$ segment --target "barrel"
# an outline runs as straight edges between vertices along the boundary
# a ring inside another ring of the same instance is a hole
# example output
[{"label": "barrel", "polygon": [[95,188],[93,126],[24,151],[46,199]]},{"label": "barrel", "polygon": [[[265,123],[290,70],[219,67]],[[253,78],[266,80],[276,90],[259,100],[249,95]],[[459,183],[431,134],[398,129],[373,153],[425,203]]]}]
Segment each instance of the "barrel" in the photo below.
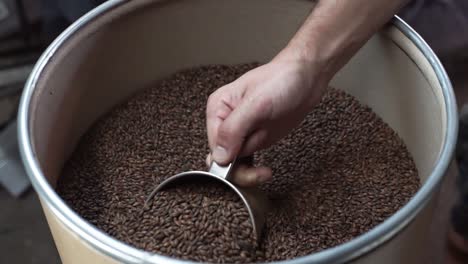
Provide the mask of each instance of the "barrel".
[{"label": "barrel", "polygon": [[[313,1],[299,0],[168,0],[164,1],[134,0],[111,0],[94,9],[75,22],[50,45],[37,63],[27,82],[20,104],[18,127],[21,155],[28,174],[40,200],[63,263],[188,263],[182,261],[144,251],[130,246],[104,233],[81,217],[68,206],[55,191],[56,183],[61,174],[61,170],[82,136],[98,118],[139,90],[181,69],[208,64],[234,64],[254,61],[267,62],[287,43],[314,7]],[[411,200],[392,216],[369,231],[345,243],[310,255],[279,263],[418,263],[427,252],[430,228],[441,183],[451,162],[456,140],[457,122],[456,104],[451,84],[439,60],[421,37],[397,16],[373,37],[333,79],[331,85],[349,93],[371,108],[400,135],[413,157],[421,179],[421,187]]]}]

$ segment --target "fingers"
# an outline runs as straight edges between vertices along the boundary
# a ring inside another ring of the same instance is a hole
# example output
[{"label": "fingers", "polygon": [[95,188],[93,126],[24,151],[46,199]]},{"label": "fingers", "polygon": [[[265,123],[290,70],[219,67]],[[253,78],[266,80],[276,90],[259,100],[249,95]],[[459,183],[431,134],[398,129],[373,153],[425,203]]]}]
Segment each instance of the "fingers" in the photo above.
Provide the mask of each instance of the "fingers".
[{"label": "fingers", "polygon": [[247,138],[244,143],[241,151],[240,156],[249,156],[253,154],[253,153],[266,147],[267,147],[269,134],[267,129],[261,129],[256,131],[248,137]]},{"label": "fingers", "polygon": [[232,112],[242,100],[243,95],[245,90],[247,86],[244,82],[239,79],[220,88],[215,92],[209,96],[207,104],[206,112],[206,116],[208,140],[209,146],[212,151],[216,148],[216,141],[218,133],[219,127],[224,121]]},{"label": "fingers", "polygon": [[222,98],[222,94],[215,92],[209,98],[207,103],[206,114],[206,121],[208,141],[210,149],[214,149],[216,145],[217,132],[220,125],[224,120],[232,111],[231,106]]},{"label": "fingers", "polygon": [[228,116],[218,127],[215,146],[212,150],[213,159],[220,164],[225,165],[234,159],[239,153],[246,139],[252,131],[261,126],[271,116],[272,106],[272,101],[260,98],[250,97],[244,99]]},{"label": "fingers", "polygon": [[210,152],[207,156],[205,161],[206,163],[207,168],[209,168],[211,166],[212,158],[211,154]]},{"label": "fingers", "polygon": [[233,171],[232,178],[233,182],[240,186],[247,187],[251,187],[256,186],[268,181],[272,178],[272,172],[270,168],[266,167],[251,167],[244,165],[240,165]]},{"label": "fingers", "polygon": [[[257,186],[268,181],[272,179],[272,171],[270,168],[262,166],[260,167],[253,167],[241,164],[235,167],[235,169],[232,173],[232,181],[236,184],[240,186],[246,187],[250,187]],[[209,167],[212,161],[211,154],[208,154],[206,160],[207,167]]]}]

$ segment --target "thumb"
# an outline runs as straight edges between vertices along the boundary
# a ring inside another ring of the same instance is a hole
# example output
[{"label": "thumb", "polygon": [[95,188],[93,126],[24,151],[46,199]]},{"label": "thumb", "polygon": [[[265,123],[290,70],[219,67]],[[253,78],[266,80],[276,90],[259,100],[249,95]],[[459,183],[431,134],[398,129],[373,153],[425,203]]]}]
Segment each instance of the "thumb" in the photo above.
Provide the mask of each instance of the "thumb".
[{"label": "thumb", "polygon": [[234,160],[241,150],[244,142],[251,132],[255,130],[270,117],[272,110],[272,104],[270,100],[256,97],[252,99],[247,98],[240,103],[219,126],[218,129],[215,148],[213,149],[212,158],[218,163],[224,165]]}]

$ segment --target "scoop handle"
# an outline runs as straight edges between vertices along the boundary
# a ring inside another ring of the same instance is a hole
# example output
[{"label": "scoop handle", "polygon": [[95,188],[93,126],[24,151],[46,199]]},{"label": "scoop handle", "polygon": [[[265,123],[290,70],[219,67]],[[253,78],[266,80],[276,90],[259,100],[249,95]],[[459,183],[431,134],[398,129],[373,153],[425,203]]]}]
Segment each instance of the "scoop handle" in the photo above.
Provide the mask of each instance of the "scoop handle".
[{"label": "scoop handle", "polygon": [[232,162],[227,165],[223,166],[219,164],[214,161],[212,161],[208,172],[226,180],[231,181],[231,173],[236,165],[239,164],[253,165],[253,156],[246,156],[248,157],[235,158]]}]

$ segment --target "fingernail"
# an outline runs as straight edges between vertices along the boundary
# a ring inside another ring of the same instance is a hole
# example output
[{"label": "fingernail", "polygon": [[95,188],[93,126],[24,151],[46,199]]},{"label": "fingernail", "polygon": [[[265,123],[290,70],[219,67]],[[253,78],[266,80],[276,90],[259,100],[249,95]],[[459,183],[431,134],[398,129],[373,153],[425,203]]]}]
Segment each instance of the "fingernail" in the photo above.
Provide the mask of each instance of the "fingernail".
[{"label": "fingernail", "polygon": [[211,163],[211,154],[210,152],[207,156],[205,161],[208,168],[210,167]]},{"label": "fingernail", "polygon": [[225,148],[221,146],[217,146],[214,150],[212,154],[213,159],[217,162],[220,163],[225,163],[229,162],[229,156],[227,151]]}]

